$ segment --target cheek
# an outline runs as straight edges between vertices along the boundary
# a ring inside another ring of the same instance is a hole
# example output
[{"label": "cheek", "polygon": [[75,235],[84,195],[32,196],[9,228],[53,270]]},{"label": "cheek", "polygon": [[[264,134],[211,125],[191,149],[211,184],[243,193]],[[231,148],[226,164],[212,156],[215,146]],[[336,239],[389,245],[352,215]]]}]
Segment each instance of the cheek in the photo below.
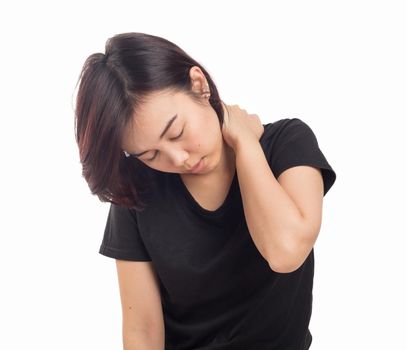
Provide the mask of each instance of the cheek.
[{"label": "cheek", "polygon": [[222,138],[220,134],[212,130],[210,133],[209,130],[206,134],[202,133],[199,138],[197,137],[193,143],[194,148],[192,151],[198,155],[206,156],[207,155],[213,155],[217,153],[221,152],[222,144]]},{"label": "cheek", "polygon": [[198,153],[210,153],[217,152],[218,147],[221,147],[222,141],[222,135],[221,130],[219,126],[219,121],[216,116],[205,116],[205,118],[202,118],[199,123],[194,123],[193,127],[191,127],[187,145],[189,145],[191,152]]}]

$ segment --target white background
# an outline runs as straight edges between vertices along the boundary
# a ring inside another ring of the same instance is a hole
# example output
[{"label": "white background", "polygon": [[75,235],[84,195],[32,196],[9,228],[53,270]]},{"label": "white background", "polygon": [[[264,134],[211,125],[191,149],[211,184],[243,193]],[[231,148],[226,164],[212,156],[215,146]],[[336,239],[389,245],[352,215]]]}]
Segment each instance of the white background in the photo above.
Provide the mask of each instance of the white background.
[{"label": "white background", "polygon": [[315,248],[314,302],[310,328],[314,338],[311,349],[407,349],[406,322],[406,179],[407,13],[404,1],[228,1],[128,1],[91,2],[23,1],[0,5],[1,153],[1,182],[2,188],[0,276],[0,349],[121,349],[121,311],[114,260],[98,254],[109,205],[91,195],[81,171],[73,127],[75,86],[83,63],[90,54],[104,51],[105,41],[115,33],[137,31],[162,36],[176,43],[207,68],[226,103],[237,104],[251,113],[257,113],[263,123],[289,117],[299,117],[313,129],[322,151],[337,174],[337,181],[324,199],[323,225]]}]

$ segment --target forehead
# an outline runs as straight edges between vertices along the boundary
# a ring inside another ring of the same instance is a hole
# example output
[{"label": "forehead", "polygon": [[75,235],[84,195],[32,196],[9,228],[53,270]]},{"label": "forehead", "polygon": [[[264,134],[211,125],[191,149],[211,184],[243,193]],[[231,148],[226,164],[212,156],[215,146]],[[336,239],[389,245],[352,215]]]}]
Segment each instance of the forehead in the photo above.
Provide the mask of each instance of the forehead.
[{"label": "forehead", "polygon": [[[178,113],[178,120],[181,110],[181,105],[183,109],[188,102],[188,96],[181,92],[175,92],[165,91],[151,94],[144,98],[142,103],[136,109],[130,121],[126,126],[122,142],[123,149],[135,152],[147,149],[158,140],[160,134],[163,130],[168,120]],[[177,120],[173,123],[177,124]]]}]

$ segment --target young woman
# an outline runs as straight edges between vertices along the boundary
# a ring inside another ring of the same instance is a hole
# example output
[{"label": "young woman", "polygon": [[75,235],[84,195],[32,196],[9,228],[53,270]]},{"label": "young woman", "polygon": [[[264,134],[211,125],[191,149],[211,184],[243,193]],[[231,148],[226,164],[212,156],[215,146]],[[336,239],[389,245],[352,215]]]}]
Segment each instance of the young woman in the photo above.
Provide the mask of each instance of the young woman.
[{"label": "young woman", "polygon": [[308,326],[311,315],[314,266],[313,247],[320,229],[323,198],[335,181],[336,175],[321,151],[312,129],[299,118],[285,118],[263,125],[257,115],[249,114],[237,105],[227,105],[222,102],[214,81],[202,65],[173,43],[160,37],[141,33],[123,33],[110,38],[106,44],[105,53],[95,53],[87,59],[81,72],[76,104],[75,129],[84,176],[93,194],[110,205],[100,253],[116,259],[123,318],[122,328],[124,349],[208,350],[229,349],[267,350],[309,349],[312,339]]}]

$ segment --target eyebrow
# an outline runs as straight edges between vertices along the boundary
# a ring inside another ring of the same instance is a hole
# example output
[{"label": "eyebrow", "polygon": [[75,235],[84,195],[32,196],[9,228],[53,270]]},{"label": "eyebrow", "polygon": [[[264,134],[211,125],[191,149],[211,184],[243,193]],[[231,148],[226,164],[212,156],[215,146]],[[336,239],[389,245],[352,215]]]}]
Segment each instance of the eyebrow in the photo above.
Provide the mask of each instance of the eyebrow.
[{"label": "eyebrow", "polygon": [[[160,135],[159,138],[161,140],[169,129],[178,116],[178,114],[175,114],[167,123],[164,129]],[[147,150],[142,152],[136,153],[130,153],[131,157],[132,156],[138,157],[148,152],[150,150]]]}]

